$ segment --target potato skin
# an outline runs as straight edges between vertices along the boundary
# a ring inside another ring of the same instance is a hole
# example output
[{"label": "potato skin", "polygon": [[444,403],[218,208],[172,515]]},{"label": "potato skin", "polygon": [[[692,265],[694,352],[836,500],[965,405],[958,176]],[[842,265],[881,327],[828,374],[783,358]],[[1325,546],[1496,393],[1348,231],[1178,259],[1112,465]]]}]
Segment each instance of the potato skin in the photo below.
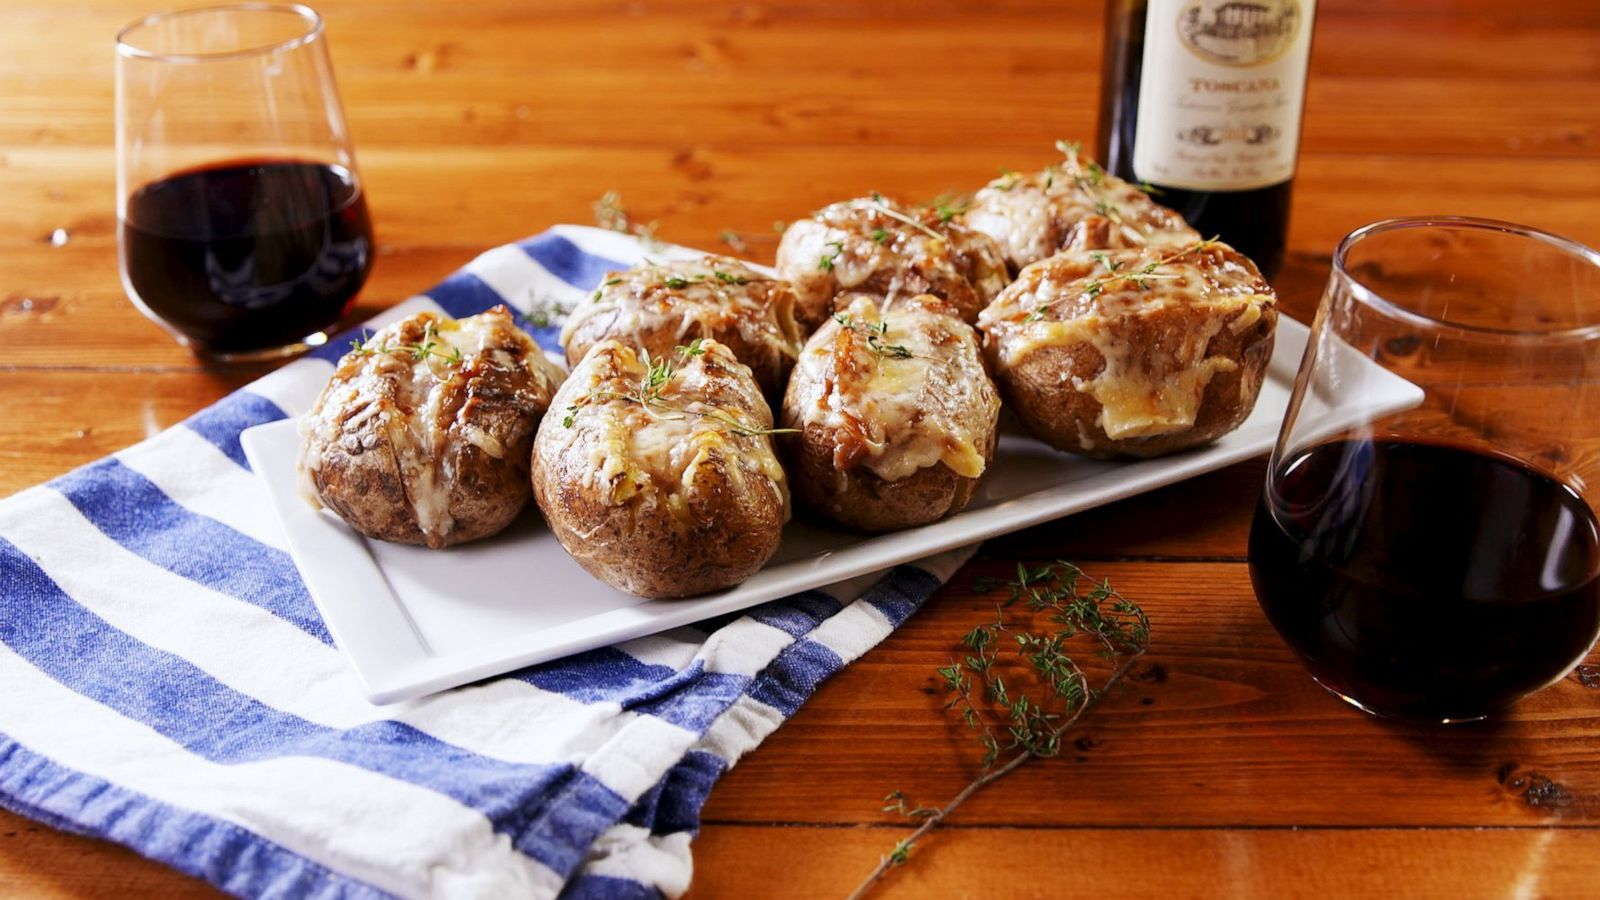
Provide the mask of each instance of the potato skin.
[{"label": "potato skin", "polygon": [[[1033,434],[1056,448],[1094,458],[1150,458],[1205,444],[1237,428],[1253,409],[1272,354],[1277,314],[1275,296],[1250,261],[1222,243],[1204,242],[1191,245],[1201,250],[1151,248],[1091,256],[1067,252],[1027,267],[980,319],[986,353],[1008,407]],[[1173,421],[1140,434],[1106,432],[1103,403],[1093,389],[1113,366],[1107,348],[1118,357],[1111,375],[1146,388],[1150,404],[1165,392],[1181,393],[1183,380],[1204,369],[1206,378],[1193,404],[1192,422]],[[1105,275],[1107,259],[1123,272],[1136,272],[1163,259],[1173,260],[1154,269],[1163,278],[1141,285]]]},{"label": "potato skin", "polygon": [[[1206,444],[1236,429],[1252,411],[1272,355],[1276,315],[1274,311],[1237,335],[1224,328],[1206,345],[1205,356],[1233,359],[1239,367],[1213,376],[1206,386],[1192,427],[1166,434],[1118,439],[1109,437],[1099,423],[1102,406],[1090,393],[1061,389],[1064,372],[1067,379],[1092,380],[1105,369],[1105,357],[1090,344],[1039,348],[1008,369],[1000,378],[1001,392],[1006,404],[1031,432],[1054,447],[1098,459],[1157,457]],[[1128,342],[1152,344],[1176,331],[1197,326],[1198,316],[1170,315],[1128,323],[1124,333]]]},{"label": "potato skin", "polygon": [[611,337],[661,360],[696,338],[713,339],[731,349],[738,360],[750,367],[765,396],[774,400],[780,398],[803,338],[795,318],[796,296],[790,283],[762,274],[733,258],[708,256],[703,259],[640,265],[625,271],[608,273],[591,298],[570,312],[560,338],[569,368],[577,365],[594,345]]},{"label": "potato skin", "polygon": [[[783,441],[795,498],[801,505],[835,523],[864,532],[884,532],[900,530],[939,521],[964,509],[975,493],[981,478],[958,475],[944,464],[926,467],[903,479],[889,482],[865,469],[852,469],[841,473],[833,464],[833,437],[823,425],[805,425],[798,436],[786,435]],[[998,438],[998,429],[992,430],[979,451],[987,463],[993,460]]]},{"label": "potato skin", "polygon": [[[301,470],[308,497],[329,507],[358,532],[375,539],[440,548],[493,535],[510,523],[528,502],[527,461],[535,429],[563,376],[501,306],[459,322],[424,312],[383,329],[341,359],[328,386],[302,424]],[[431,341],[435,348],[419,358],[416,350]]]},{"label": "potato skin", "polygon": [[[972,499],[983,470],[992,462],[998,439],[999,395],[985,372],[974,332],[941,299],[924,295],[899,301],[880,311],[870,298],[854,297],[839,315],[852,325],[831,319],[808,342],[785,395],[781,425],[796,432],[779,434],[797,502],[838,525],[869,532],[891,531],[927,524],[960,511]],[[932,447],[934,453],[908,472],[892,471],[887,478],[872,468],[871,443],[883,445],[878,460],[915,446]],[[917,356],[904,360],[876,355],[865,341],[876,324],[890,323],[879,343],[906,347]],[[893,373],[878,374],[876,366],[905,366],[932,361],[901,381],[905,395],[898,399],[885,394]],[[964,443],[974,464],[966,473],[957,472],[939,453],[951,440]]]},{"label": "potato skin", "polygon": [[532,481],[535,498],[554,534],[572,557],[597,578],[625,592],[652,598],[686,597],[733,586],[752,576],[777,550],[788,513],[787,485],[767,433],[742,434],[717,419],[677,413],[672,409],[701,411],[731,418],[758,432],[770,431],[773,417],[750,373],[723,344],[702,340],[698,357],[676,356],[675,371],[659,395],[668,407],[654,410],[660,417],[684,416],[662,422],[633,400],[615,399],[636,392],[648,371],[632,348],[610,339],[591,348],[553,401],[556,412],[545,419],[534,442]]},{"label": "potato skin", "polygon": [[886,198],[874,196],[835,203],[788,226],[779,244],[776,267],[780,276],[793,283],[797,298],[796,318],[807,336],[833,313],[840,296],[864,292],[888,300],[928,293],[946,300],[969,325],[1010,279],[998,246],[987,236],[931,210],[904,207]]}]

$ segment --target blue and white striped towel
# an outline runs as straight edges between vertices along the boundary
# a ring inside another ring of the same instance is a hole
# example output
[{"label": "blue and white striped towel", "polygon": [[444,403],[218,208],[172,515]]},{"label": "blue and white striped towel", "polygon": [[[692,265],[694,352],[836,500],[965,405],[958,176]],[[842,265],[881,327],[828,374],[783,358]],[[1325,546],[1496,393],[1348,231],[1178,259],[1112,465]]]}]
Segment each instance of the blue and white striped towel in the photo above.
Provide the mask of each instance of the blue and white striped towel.
[{"label": "blue and white striped towel", "polygon": [[[743,615],[590,652],[417,701],[379,708],[366,703],[294,569],[275,521],[240,449],[241,430],[306,409],[344,345],[336,341],[139,445],[0,502],[0,805],[61,828],[109,839],[243,896],[652,897],[686,890],[699,811],[716,779],[792,714],[821,681],[876,644],[920,605],[971,551],[960,551],[759,607]],[[405,308],[438,307],[462,317],[503,301],[526,312],[531,302],[580,300],[603,275],[645,255],[634,239],[597,229],[566,227],[490,251]],[[555,329],[536,334],[553,349]]]}]

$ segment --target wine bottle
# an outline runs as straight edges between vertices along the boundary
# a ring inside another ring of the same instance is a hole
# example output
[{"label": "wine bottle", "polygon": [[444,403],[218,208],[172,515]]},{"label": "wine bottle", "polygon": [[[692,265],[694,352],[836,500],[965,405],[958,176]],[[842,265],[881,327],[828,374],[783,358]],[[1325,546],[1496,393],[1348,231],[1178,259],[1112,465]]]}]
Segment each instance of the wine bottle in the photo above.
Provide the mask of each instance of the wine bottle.
[{"label": "wine bottle", "polygon": [[1123,179],[1151,184],[1155,200],[1177,211],[1205,237],[1218,236],[1254,260],[1269,278],[1282,264],[1301,121],[1315,0],[1108,0],[1098,155],[1109,170]]}]

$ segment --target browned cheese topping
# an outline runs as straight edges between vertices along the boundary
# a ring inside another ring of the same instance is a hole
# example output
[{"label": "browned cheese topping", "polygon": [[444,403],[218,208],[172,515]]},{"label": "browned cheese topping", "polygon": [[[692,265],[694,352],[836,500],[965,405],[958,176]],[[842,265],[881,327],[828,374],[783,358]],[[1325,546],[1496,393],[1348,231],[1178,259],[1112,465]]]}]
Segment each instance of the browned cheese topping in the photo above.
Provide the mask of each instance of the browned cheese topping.
[{"label": "browned cheese topping", "polygon": [[1085,250],[1180,246],[1202,238],[1177,213],[1158,204],[1137,187],[1104,171],[1097,163],[1081,158],[1074,146],[1062,144],[1066,159],[1033,174],[1007,173],[978,191],[962,217],[968,226],[995,239],[1012,269],[1020,269],[1064,249]]},{"label": "browned cheese topping", "polygon": [[[1237,333],[1255,324],[1265,311],[1275,309],[1275,295],[1251,262],[1225,244],[1201,241],[1182,246],[1064,253],[1024,268],[1015,282],[979,317],[986,350],[997,371],[1003,371],[1042,347],[1092,344],[1106,362],[1094,378],[1084,379],[1063,372],[1063,388],[1090,393],[1102,406],[1100,426],[1112,439],[1157,435],[1192,427],[1205,387],[1215,374],[1237,368],[1233,360],[1205,355],[1212,338],[1225,327]],[[1138,319],[1153,321],[1160,312],[1178,310],[1207,313],[1197,318],[1179,317],[1158,343],[1139,345],[1125,339],[1128,322]]]},{"label": "browned cheese topping", "polygon": [[825,301],[849,292],[869,293],[885,299],[929,293],[951,302],[969,322],[1005,285],[1009,277],[997,248],[989,238],[933,210],[904,207],[886,198],[874,196],[832,204],[810,218],[792,223],[779,245],[778,272],[795,283],[804,305],[816,306],[818,298],[806,296],[811,291],[826,291]]},{"label": "browned cheese topping", "polygon": [[737,333],[747,347],[763,355],[775,368],[779,360],[795,358],[801,338],[794,317],[795,294],[787,282],[760,273],[739,261],[724,257],[708,256],[698,260],[649,263],[621,272],[610,273],[590,298],[572,311],[562,328],[561,343],[565,348],[576,336],[592,342],[609,335],[665,334],[664,349],[687,342],[693,337]]},{"label": "browned cheese topping", "polygon": [[574,371],[552,404],[547,432],[561,446],[560,460],[582,462],[573,470],[560,473],[594,490],[607,506],[654,499],[680,517],[688,515],[689,497],[706,474],[712,482],[726,478],[736,495],[749,490],[769,490],[780,496],[786,510],[788,499],[785,477],[771,445],[772,414],[755,383],[727,347],[713,340],[697,341],[669,358],[653,359],[617,341],[607,340],[595,346]]},{"label": "browned cheese topping", "polygon": [[872,297],[854,296],[809,341],[794,376],[802,391],[798,396],[803,424],[823,426],[834,434],[834,464],[841,472],[860,465],[886,481],[897,481],[941,462],[960,475],[977,478],[986,467],[979,441],[991,431],[998,415],[999,397],[984,369],[974,332],[941,300],[926,295],[897,301],[881,309]]},{"label": "browned cheese topping", "polygon": [[[450,485],[456,482],[456,473],[448,470],[460,444],[470,444],[493,459],[504,458],[508,445],[532,432],[540,412],[565,376],[515,323],[504,305],[460,321],[426,311],[378,330],[340,359],[329,385],[302,424],[302,433],[341,443],[353,454],[369,449],[374,419],[392,447],[416,521],[425,538],[438,538],[449,533],[454,524],[449,512]],[[322,461],[315,453],[304,453],[300,461],[306,495],[316,502],[317,493],[309,478]]]}]

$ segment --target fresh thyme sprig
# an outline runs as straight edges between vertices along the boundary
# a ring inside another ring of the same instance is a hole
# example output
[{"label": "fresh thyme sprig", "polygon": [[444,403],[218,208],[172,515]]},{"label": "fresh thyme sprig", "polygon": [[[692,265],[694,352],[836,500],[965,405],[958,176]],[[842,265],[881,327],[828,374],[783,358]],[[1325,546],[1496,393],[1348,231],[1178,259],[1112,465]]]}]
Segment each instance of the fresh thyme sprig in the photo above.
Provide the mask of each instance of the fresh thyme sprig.
[{"label": "fresh thyme sprig", "polygon": [[[1007,598],[997,605],[994,623],[977,626],[962,639],[963,657],[936,671],[951,698],[945,708],[957,710],[985,750],[980,774],[943,807],[919,806],[897,790],[885,797],[884,811],[902,814],[919,826],[896,844],[849,897],[853,900],[862,897],[892,870],[908,861],[916,843],[974,794],[1032,759],[1058,756],[1062,737],[1108,695],[1150,647],[1149,621],[1142,609],[1103,581],[1093,582],[1071,563],[1060,561],[1032,569],[1019,564]],[[1112,666],[1098,685],[1067,651],[1072,643],[1086,643]],[[1029,630],[1006,617],[1020,602],[1033,619],[1042,616],[1049,625],[1040,631]],[[1024,675],[1008,685],[1002,670],[1020,669]],[[1037,685],[1031,693],[1024,684]]]},{"label": "fresh thyme sprig", "polygon": [[1056,149],[1065,156],[1069,169],[1068,173],[1073,179],[1075,185],[1086,192],[1093,188],[1098,188],[1104,181],[1106,174],[1104,169],[1095,161],[1084,163],[1078,158],[1081,151],[1081,142],[1058,140],[1055,144]]},{"label": "fresh thyme sprig", "polygon": [[[1147,235],[1123,216],[1120,206],[1108,199],[1102,192],[1107,174],[1099,164],[1091,160],[1086,162],[1080,161],[1081,143],[1062,140],[1057,140],[1056,147],[1066,158],[1068,173],[1079,192],[1094,203],[1095,212],[1105,217],[1118,226],[1120,231],[1134,243],[1142,245],[1148,243]],[[1147,195],[1156,195],[1162,192],[1145,181],[1132,186]],[[1053,183],[1054,165],[1047,169],[1047,190]]]},{"label": "fresh thyme sprig", "polygon": [[571,305],[530,290],[529,299],[529,311],[525,314],[519,314],[515,317],[527,327],[538,328],[545,328],[561,324],[573,308]]},{"label": "fresh thyme sprig", "polygon": [[602,286],[595,289],[589,297],[589,303],[598,302],[604,294],[603,287],[615,285],[621,283],[623,279],[620,277],[611,277],[604,281]]},{"label": "fresh thyme sprig", "polygon": [[596,223],[599,227],[625,234],[632,234],[638,237],[652,250],[659,249],[662,245],[656,235],[660,222],[653,220],[647,224],[634,222],[624,208],[619,194],[614,190],[607,190],[593,205]]},{"label": "fresh thyme sprig", "polygon": [[1014,170],[1002,168],[1000,171],[1001,177],[990,185],[995,189],[1001,191],[1009,191],[1013,189],[1020,183],[1022,176]]},{"label": "fresh thyme sprig", "polygon": [[581,407],[596,402],[615,400],[637,404],[653,418],[664,420],[680,420],[689,416],[719,422],[740,436],[756,436],[796,432],[789,428],[768,428],[752,424],[721,410],[697,410],[671,403],[662,396],[678,372],[677,363],[704,355],[706,351],[702,339],[696,338],[690,344],[676,346],[672,354],[663,359],[652,359],[648,351],[641,351],[638,356],[647,369],[645,376],[628,392],[593,390],[565,409],[562,426],[572,428]]},{"label": "fresh thyme sprig", "polygon": [[710,275],[701,273],[688,276],[670,275],[661,282],[667,287],[673,289],[681,289],[693,284],[705,282],[713,278],[721,284],[738,286],[747,284],[751,281],[749,277],[718,269],[714,269]]},{"label": "fresh thyme sprig", "polygon": [[422,361],[430,357],[438,358],[451,365],[459,365],[463,359],[463,355],[459,347],[449,346],[449,352],[440,351],[435,325],[431,322],[425,324],[422,341],[390,345],[387,338],[376,346],[371,345],[371,336],[364,331],[361,338],[350,340],[351,353],[365,358],[382,353],[403,352],[409,355],[413,361]]},{"label": "fresh thyme sprig", "polygon": [[941,224],[947,224],[955,218],[971,209],[976,202],[975,197],[972,193],[958,193],[948,192],[937,196],[927,202],[924,207],[935,211]]},{"label": "fresh thyme sprig", "polygon": [[856,322],[850,314],[837,313],[832,317],[841,327],[865,338],[869,349],[874,353],[877,360],[918,358],[918,356],[902,344],[892,344],[887,342],[887,338],[889,326],[886,320],[876,323]]},{"label": "fresh thyme sprig", "polygon": [[1107,269],[1107,275],[1088,281],[1077,295],[1064,295],[1033,307],[1022,320],[1024,324],[1036,322],[1043,318],[1045,310],[1070,299],[1085,297],[1092,299],[1098,296],[1109,286],[1118,282],[1127,282],[1142,290],[1149,290],[1148,280],[1178,277],[1157,272],[1160,267],[1177,261],[1191,254],[1202,252],[1216,245],[1220,238],[1215,237],[1208,239],[1203,239],[1131,271],[1122,271],[1122,261],[1113,259],[1104,251],[1091,252],[1090,257]]},{"label": "fresh thyme sprig", "polygon": [[829,241],[824,246],[832,249],[831,253],[825,253],[820,257],[818,265],[818,270],[829,272],[833,272],[835,261],[839,255],[843,252],[844,246],[842,241]]},{"label": "fresh thyme sprig", "polygon": [[890,207],[875,194],[873,200],[866,204],[867,208],[917,229],[935,240],[943,240],[944,236],[925,225],[921,222]]},{"label": "fresh thyme sprig", "polygon": [[734,253],[746,253],[749,249],[748,243],[736,232],[730,229],[728,230],[723,230],[720,235],[720,240],[730,248]]}]

